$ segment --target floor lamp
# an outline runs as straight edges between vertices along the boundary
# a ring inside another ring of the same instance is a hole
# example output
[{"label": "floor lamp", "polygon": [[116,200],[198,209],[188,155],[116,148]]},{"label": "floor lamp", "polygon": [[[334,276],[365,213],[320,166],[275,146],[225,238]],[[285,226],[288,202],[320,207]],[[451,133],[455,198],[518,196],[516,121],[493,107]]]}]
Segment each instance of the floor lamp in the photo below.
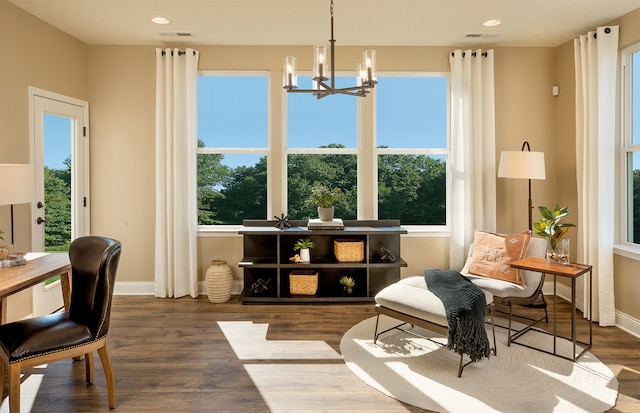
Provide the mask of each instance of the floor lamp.
[{"label": "floor lamp", "polygon": [[0,164],[0,176],[5,177],[4,181],[0,189],[0,205],[10,205],[11,233],[11,244],[13,245],[15,241],[14,232],[14,213],[13,208],[14,204],[31,203],[34,198],[34,178],[33,165],[29,164]]},{"label": "floor lamp", "polygon": [[504,178],[523,179],[528,179],[528,220],[529,230],[532,230],[532,208],[533,210],[531,191],[531,179],[546,180],[544,156],[544,152],[532,152],[529,144],[526,140],[522,146],[521,151],[503,151],[501,154],[498,173],[498,177]]}]

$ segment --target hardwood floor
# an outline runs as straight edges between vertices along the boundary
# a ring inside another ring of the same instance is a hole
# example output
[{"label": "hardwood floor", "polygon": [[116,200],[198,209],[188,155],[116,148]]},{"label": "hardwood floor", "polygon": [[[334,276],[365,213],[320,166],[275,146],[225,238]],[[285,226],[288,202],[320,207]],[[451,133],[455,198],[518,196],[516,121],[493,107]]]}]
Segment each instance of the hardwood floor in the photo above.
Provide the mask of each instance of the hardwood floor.
[{"label": "hardwood floor", "polygon": [[[374,315],[373,305],[241,305],[235,296],[226,304],[212,304],[205,298],[158,299],[147,296],[115,296],[112,310],[109,347],[116,379],[116,412],[198,412],[341,411],[416,412],[423,411],[385,396],[361,382],[343,363],[339,351],[341,336],[354,324]],[[22,380],[22,412],[109,412],[103,369],[96,356],[94,385],[84,383],[84,363],[69,360],[28,370]],[[620,396],[613,412],[640,412],[640,340],[616,328],[594,327],[594,345],[591,351],[618,375]],[[562,301],[558,306],[559,328],[569,324],[568,305]],[[304,351],[291,351],[290,340],[296,340],[296,349],[304,340]],[[9,411],[6,388],[0,412]]]}]

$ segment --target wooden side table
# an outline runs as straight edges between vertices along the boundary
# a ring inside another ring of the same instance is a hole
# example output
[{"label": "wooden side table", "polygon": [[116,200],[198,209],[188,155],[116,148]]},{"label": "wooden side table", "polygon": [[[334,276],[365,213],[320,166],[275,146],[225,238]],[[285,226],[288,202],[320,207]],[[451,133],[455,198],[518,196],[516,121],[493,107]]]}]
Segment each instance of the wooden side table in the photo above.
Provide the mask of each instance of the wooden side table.
[{"label": "wooden side table", "polygon": [[[592,266],[590,265],[572,263],[568,265],[564,265],[552,262],[547,262],[545,258],[539,257],[527,257],[523,259],[512,263],[510,267],[553,275],[554,294],[553,295],[554,306],[553,313],[553,352],[548,351],[512,341],[525,346],[550,354],[573,361],[578,359],[592,347]],[[557,353],[556,343],[558,337],[569,339],[565,337],[558,336],[556,326],[557,297],[556,292],[556,284],[557,276],[568,277],[571,281],[571,341],[573,344],[573,350],[572,357],[567,357]],[[588,319],[589,325],[589,342],[587,343],[576,340],[576,301],[575,297],[576,283],[577,278],[588,273],[589,282],[589,301],[588,306],[589,315]],[[576,349],[578,344],[585,347],[577,354]],[[537,330],[547,334],[551,333],[541,330]]]}]

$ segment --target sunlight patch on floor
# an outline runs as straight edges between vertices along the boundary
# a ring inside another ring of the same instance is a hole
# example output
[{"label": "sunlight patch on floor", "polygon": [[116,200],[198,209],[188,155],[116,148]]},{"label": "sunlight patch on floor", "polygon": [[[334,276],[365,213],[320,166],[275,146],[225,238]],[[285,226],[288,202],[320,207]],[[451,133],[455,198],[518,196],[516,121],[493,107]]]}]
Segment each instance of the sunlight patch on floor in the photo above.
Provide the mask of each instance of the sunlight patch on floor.
[{"label": "sunlight patch on floor", "polygon": [[342,359],[342,356],[322,340],[266,340],[269,324],[257,324],[250,321],[228,322],[222,321],[217,323],[239,360],[262,360],[266,359],[285,360],[295,360],[302,359],[311,360]]},{"label": "sunlight patch on floor", "polygon": [[[39,369],[46,369],[47,365],[43,365],[36,368],[30,369],[30,373],[28,375],[22,374],[21,377],[20,395],[21,407],[20,412],[27,413],[31,412],[35,400],[38,394],[38,391],[44,378],[44,373],[40,374],[34,374],[33,371]],[[9,397],[7,396],[2,401],[0,408],[0,413],[9,413]]]}]

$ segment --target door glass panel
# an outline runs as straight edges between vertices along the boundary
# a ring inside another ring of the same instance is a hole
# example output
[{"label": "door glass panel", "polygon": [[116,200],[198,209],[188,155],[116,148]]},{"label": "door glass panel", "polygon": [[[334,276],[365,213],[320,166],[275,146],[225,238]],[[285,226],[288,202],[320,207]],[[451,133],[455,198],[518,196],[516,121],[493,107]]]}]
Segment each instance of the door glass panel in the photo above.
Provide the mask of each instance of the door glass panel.
[{"label": "door glass panel", "polygon": [[71,143],[73,120],[68,118],[45,113],[44,118],[44,177],[45,231],[45,252],[68,252],[72,234],[71,228]]}]

